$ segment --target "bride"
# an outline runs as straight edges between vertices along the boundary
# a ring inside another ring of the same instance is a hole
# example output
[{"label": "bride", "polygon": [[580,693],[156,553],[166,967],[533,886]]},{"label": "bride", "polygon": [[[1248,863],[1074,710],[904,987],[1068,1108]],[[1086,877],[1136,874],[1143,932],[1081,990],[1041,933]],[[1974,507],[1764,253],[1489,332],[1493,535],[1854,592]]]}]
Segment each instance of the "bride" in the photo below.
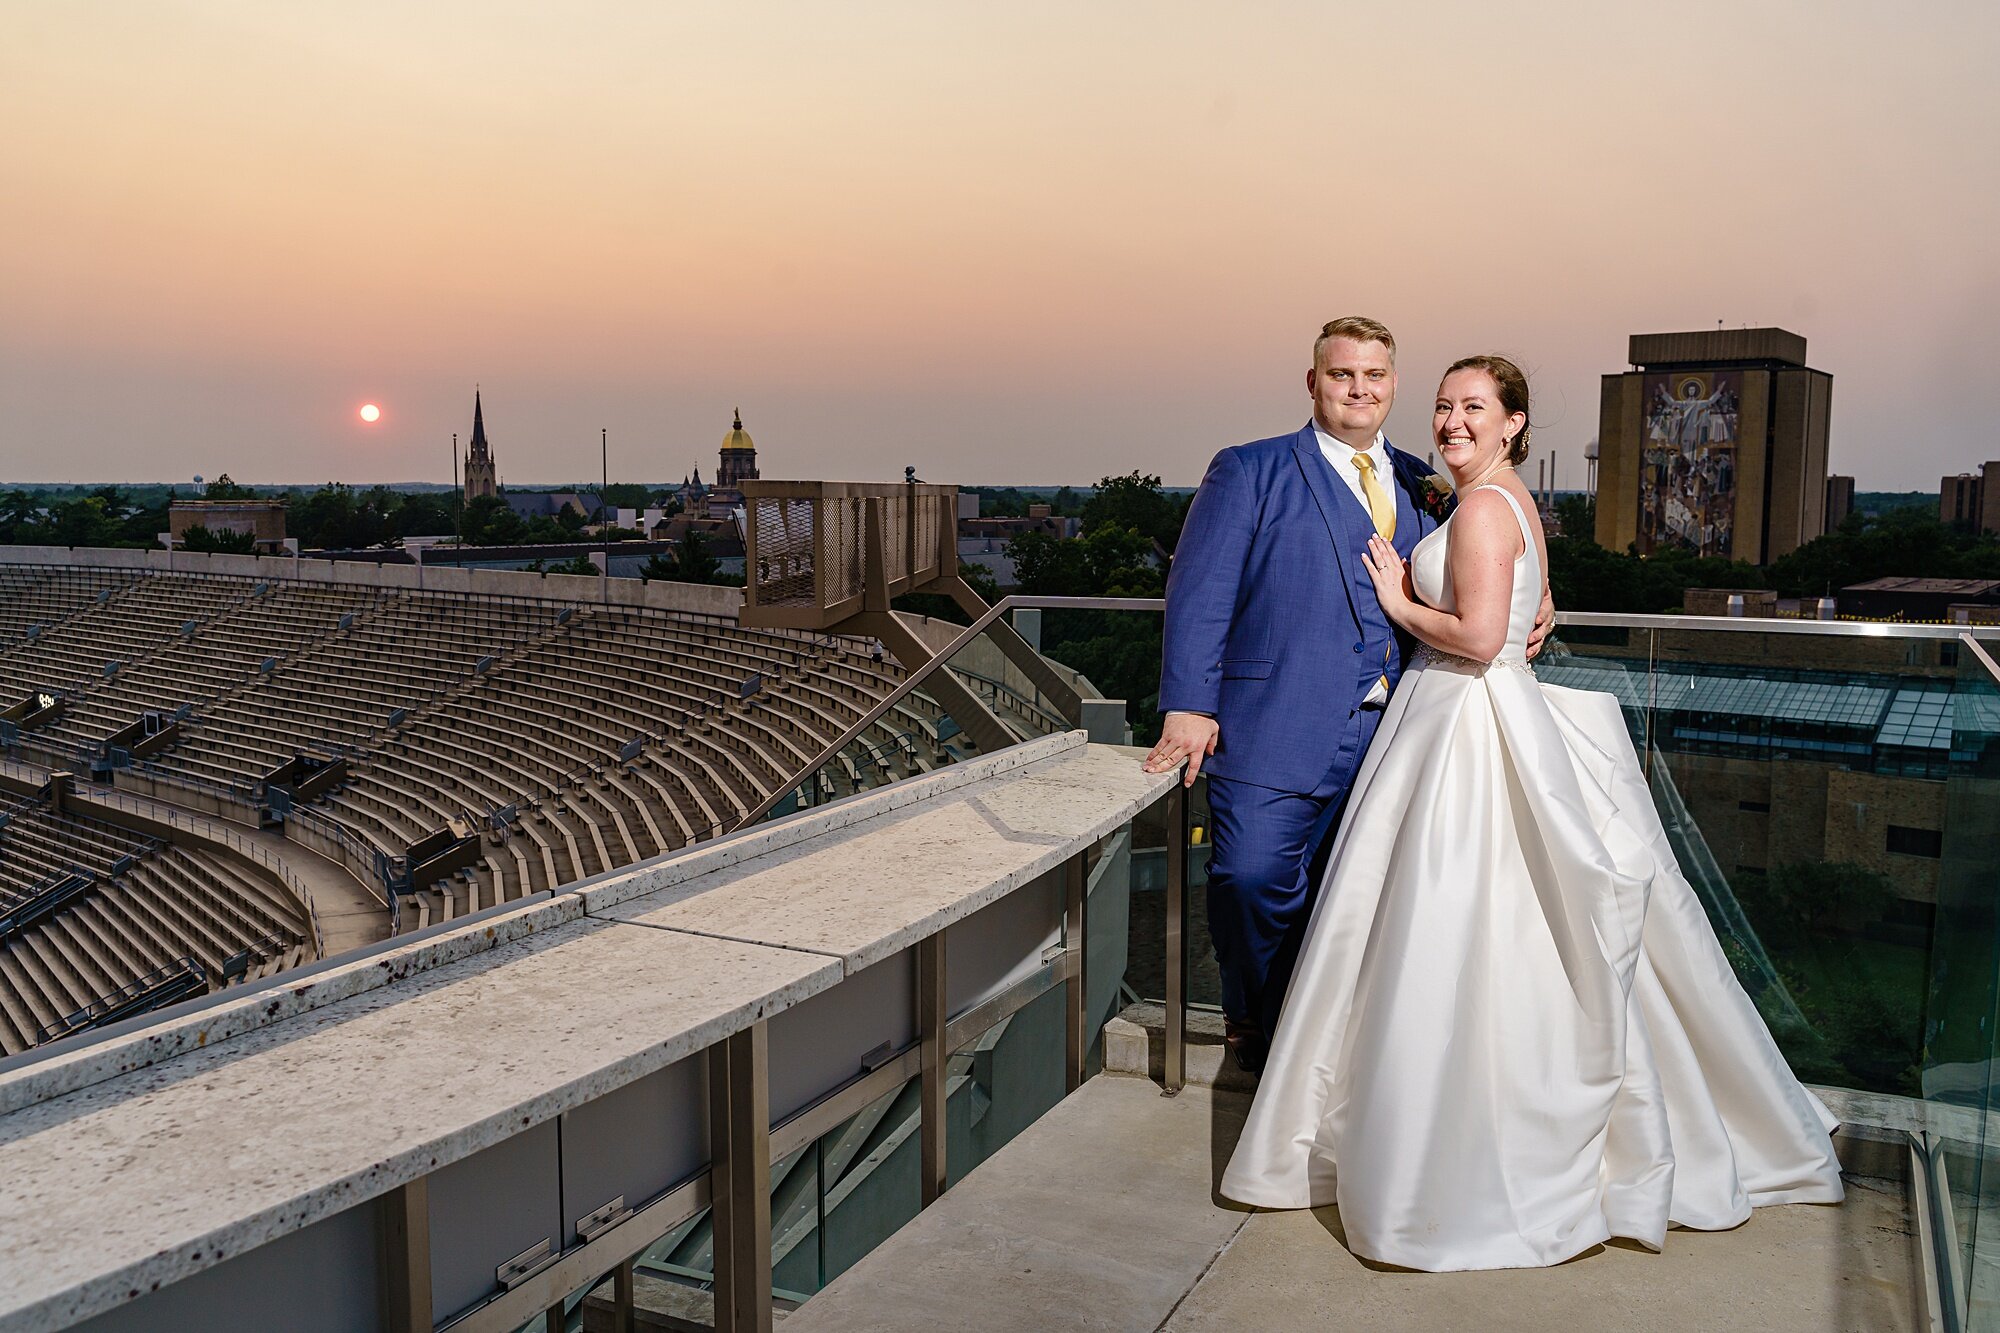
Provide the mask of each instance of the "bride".
[{"label": "bride", "polygon": [[1249,1119],[1220,1186],[1225,1197],[1269,1209],[1337,1205],[1349,1247],[1367,1260],[1432,1271],[1555,1265],[1616,1236],[1659,1250],[1669,1226],[1729,1229],[1762,1204],[1839,1201],[1843,1195],[1827,1109],[1795,1079],[1729,965],[1668,844],[1613,696],[1539,685],[1524,655],[1544,581],[1545,543],[1526,488],[1513,469],[1528,451],[1529,387],[1511,361],[1486,355],[1456,362],[1439,385],[1432,432],[1461,497],[1453,516],[1402,559],[1378,537],[1365,556],[1386,613],[1422,643],[1390,702],[1355,784]]}]

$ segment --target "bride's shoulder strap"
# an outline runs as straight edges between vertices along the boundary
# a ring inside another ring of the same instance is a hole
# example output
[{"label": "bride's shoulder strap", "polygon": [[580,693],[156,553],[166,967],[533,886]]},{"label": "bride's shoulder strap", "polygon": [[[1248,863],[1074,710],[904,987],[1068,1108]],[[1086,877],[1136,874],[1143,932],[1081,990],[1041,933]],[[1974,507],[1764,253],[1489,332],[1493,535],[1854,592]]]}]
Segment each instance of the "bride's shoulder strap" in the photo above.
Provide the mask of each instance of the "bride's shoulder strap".
[{"label": "bride's shoulder strap", "polygon": [[1500,495],[1512,510],[1521,529],[1523,537],[1532,545],[1533,535],[1531,527],[1519,501],[1506,487],[1496,484],[1486,484],[1473,488],[1476,491],[1491,491]]},{"label": "bride's shoulder strap", "polygon": [[1505,486],[1496,486],[1492,489],[1497,490],[1507,501],[1521,525],[1525,536],[1532,537],[1527,517],[1518,499]]}]

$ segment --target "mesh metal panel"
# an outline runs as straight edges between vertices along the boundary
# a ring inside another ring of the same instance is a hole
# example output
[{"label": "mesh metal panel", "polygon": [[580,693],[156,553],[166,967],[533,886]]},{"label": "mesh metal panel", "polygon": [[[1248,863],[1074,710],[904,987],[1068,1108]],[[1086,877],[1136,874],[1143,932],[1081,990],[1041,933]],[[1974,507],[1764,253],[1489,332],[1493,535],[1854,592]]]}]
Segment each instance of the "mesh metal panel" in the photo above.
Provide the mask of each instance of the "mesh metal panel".
[{"label": "mesh metal panel", "polygon": [[885,574],[887,581],[892,585],[908,576],[909,565],[906,541],[909,529],[908,503],[906,497],[898,495],[886,497],[877,501],[882,516]]},{"label": "mesh metal panel", "polygon": [[816,503],[807,499],[759,498],[751,502],[750,518],[755,527],[758,557],[755,574],[757,603],[768,606],[815,606]]},{"label": "mesh metal panel", "polygon": [[915,500],[913,517],[915,562],[911,574],[921,580],[938,576],[939,523],[945,502],[935,495],[920,492]]},{"label": "mesh metal panel", "polygon": [[830,567],[824,573],[821,591],[821,605],[826,606],[861,594],[863,587],[864,542],[865,530],[861,499],[857,497],[833,497],[822,502],[821,521],[826,525]]},{"label": "mesh metal panel", "polygon": [[869,505],[879,513],[883,568],[878,572],[892,596],[932,582],[942,573],[940,551],[956,513],[955,488],[812,482],[751,482],[745,482],[745,504],[754,568],[748,572],[755,597],[747,612],[770,609],[779,624],[810,627],[850,613],[867,586]]}]

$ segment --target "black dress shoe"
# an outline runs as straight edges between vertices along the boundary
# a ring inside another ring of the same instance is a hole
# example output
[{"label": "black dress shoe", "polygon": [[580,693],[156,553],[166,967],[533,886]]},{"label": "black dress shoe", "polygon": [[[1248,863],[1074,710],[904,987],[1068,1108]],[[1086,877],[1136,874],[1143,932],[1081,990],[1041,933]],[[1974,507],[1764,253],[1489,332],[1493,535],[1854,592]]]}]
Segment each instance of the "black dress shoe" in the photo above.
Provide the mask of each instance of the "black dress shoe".
[{"label": "black dress shoe", "polygon": [[1257,1074],[1263,1068],[1267,1053],[1267,1045],[1263,1032],[1253,1025],[1225,1018],[1225,1043],[1239,1067],[1246,1073]]}]

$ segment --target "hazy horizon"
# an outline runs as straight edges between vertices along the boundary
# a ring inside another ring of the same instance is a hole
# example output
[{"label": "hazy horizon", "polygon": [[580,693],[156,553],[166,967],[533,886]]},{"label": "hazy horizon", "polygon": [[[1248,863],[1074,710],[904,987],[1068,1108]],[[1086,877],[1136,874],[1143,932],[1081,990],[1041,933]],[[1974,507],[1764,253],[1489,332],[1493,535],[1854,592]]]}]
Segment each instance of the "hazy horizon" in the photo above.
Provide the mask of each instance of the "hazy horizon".
[{"label": "hazy horizon", "polygon": [[1806,336],[1811,364],[1834,375],[1830,468],[1866,490],[1921,491],[1999,451],[1975,440],[1977,402],[2000,344],[1988,313],[2000,291],[1989,52],[2000,46],[2000,8],[1931,6],[1893,26],[1860,4],[1686,4],[1670,14],[1574,5],[1507,13],[1458,0],[1414,9],[1031,3],[978,10],[920,5],[666,7],[624,0],[575,11],[522,4],[300,7],[85,2],[10,9],[0,35],[0,472],[40,482],[139,475],[449,482],[451,433],[468,438],[476,383],[502,479],[597,474],[599,429],[610,429],[612,479],[707,474],[738,406],[767,476],[893,481],[912,463],[927,480],[1003,486],[1008,476],[1149,472],[1186,487],[1218,447],[1300,427],[1310,338],[1334,314],[1369,313],[1397,331],[1403,380],[1390,438],[1424,453],[1430,389],[1442,364],[1476,349],[1513,353],[1537,379],[1537,458],[1556,450],[1565,488],[1580,486],[1603,373],[1622,371],[1630,333],[1772,324]]}]

